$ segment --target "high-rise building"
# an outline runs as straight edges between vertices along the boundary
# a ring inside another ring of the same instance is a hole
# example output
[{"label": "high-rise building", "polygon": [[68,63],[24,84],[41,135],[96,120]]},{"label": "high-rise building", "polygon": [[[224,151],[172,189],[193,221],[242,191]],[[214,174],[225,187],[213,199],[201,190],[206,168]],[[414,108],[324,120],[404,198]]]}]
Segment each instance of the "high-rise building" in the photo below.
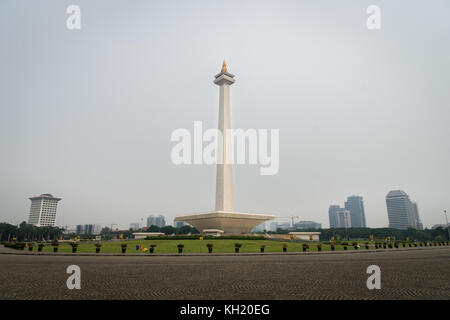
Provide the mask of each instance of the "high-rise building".
[{"label": "high-rise building", "polygon": [[348,228],[352,227],[351,220],[350,210],[341,209],[337,211],[336,212],[336,228]]},{"label": "high-rise building", "polygon": [[61,198],[57,198],[50,194],[41,194],[40,196],[32,197],[28,198],[31,200],[31,206],[29,216],[28,223],[39,227],[42,226],[49,226],[54,227],[56,218],[57,209],[57,205]]},{"label": "high-rise building", "polygon": [[76,227],[72,227],[66,226],[64,228],[63,234],[72,234],[76,233]]},{"label": "high-rise building", "polygon": [[345,203],[345,209],[349,211],[350,211],[351,222],[351,226],[353,227],[366,228],[365,212],[364,209],[363,198],[360,196],[349,196],[348,198],[347,196],[347,200]]},{"label": "high-rise building", "polygon": [[87,224],[85,225],[77,225],[76,228],[76,233],[79,234],[93,235],[97,235],[101,233],[102,227],[101,225],[93,224]]},{"label": "high-rise building", "polygon": [[404,191],[400,190],[393,190],[388,193],[386,197],[386,202],[388,214],[389,224],[389,228],[404,229],[410,228],[419,229],[423,228],[419,215],[417,204],[412,202],[409,197]]},{"label": "high-rise building", "polygon": [[181,227],[189,225],[189,224],[183,221],[178,221],[174,220],[173,226],[177,228],[181,228]]},{"label": "high-rise building", "polygon": [[140,223],[136,222],[130,224],[130,230],[131,228],[134,232],[135,231],[140,229]]},{"label": "high-rise building", "polygon": [[321,229],[322,225],[319,223],[312,221],[300,221],[294,224],[296,230],[297,229]]},{"label": "high-rise building", "polygon": [[422,224],[420,219],[419,214],[418,206],[416,202],[412,202],[412,209],[413,215],[412,213],[413,219],[414,228],[419,230],[423,230],[423,224]]},{"label": "high-rise building", "polygon": [[149,227],[153,225],[156,226],[160,227],[164,227],[166,225],[165,218],[163,215],[157,215],[159,216],[151,215],[147,217],[147,227]]},{"label": "high-rise building", "polygon": [[337,224],[336,217],[337,217],[336,212],[343,209],[338,205],[331,205],[329,208],[329,218],[330,228],[337,228]]}]

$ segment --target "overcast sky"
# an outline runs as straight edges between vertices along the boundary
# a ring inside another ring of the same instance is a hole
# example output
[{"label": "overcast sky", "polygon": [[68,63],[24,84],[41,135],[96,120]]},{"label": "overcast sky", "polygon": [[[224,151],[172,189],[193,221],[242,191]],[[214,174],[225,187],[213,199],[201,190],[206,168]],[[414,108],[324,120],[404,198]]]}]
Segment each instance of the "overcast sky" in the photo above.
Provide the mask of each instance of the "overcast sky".
[{"label": "overcast sky", "polygon": [[[150,214],[163,214],[171,224],[175,215],[213,211],[215,195],[215,167],[206,165],[174,165],[169,158],[173,143],[169,137],[176,128],[193,129],[193,122],[200,119],[208,128],[217,127],[219,91],[213,80],[225,58],[237,82],[231,87],[232,128],[280,129],[280,168],[277,175],[261,176],[257,165],[241,165],[234,168],[236,210],[242,212],[271,213],[281,217],[293,215],[328,226],[328,208],[331,203],[343,205],[348,195],[364,196],[367,223],[371,228],[388,226],[385,196],[392,189],[403,189],[417,204],[425,227],[444,222],[443,209],[450,210],[450,38],[449,1],[310,0],[258,1],[147,1],[34,1],[0,0],[0,221],[15,223],[28,219],[30,196],[49,193],[62,198],[58,208],[57,225],[93,224],[115,224],[125,228]],[[368,30],[366,9],[371,3],[381,7],[381,30]],[[81,7],[81,30],[68,30],[66,9],[72,3]]]}]

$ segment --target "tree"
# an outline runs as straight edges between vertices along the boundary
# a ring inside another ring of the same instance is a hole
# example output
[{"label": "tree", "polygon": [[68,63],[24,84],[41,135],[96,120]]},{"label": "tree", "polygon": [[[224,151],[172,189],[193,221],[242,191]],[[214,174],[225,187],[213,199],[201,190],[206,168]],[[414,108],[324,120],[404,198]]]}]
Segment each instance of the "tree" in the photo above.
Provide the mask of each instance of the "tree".
[{"label": "tree", "polygon": [[195,234],[199,234],[199,231],[197,229],[193,227],[188,225],[185,225],[180,228],[179,229],[179,234],[188,234],[190,233]]},{"label": "tree", "polygon": [[178,230],[177,228],[170,226],[165,226],[160,229],[160,233],[161,232],[167,235],[168,234],[173,234],[177,232]]}]

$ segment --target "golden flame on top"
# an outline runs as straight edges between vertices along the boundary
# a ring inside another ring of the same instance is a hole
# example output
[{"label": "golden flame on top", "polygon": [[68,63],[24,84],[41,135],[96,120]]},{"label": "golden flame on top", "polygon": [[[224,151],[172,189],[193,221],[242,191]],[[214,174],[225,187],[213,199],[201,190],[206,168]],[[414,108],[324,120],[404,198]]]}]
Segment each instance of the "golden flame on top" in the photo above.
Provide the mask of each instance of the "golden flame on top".
[{"label": "golden flame on top", "polygon": [[229,72],[227,70],[227,66],[225,61],[224,59],[222,66],[221,72]]}]

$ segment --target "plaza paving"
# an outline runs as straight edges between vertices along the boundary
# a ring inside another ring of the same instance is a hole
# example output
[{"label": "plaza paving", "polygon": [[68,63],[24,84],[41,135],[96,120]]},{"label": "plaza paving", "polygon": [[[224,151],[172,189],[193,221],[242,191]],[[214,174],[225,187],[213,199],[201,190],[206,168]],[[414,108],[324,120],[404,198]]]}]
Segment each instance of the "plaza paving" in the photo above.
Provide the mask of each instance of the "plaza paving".
[{"label": "plaza paving", "polygon": [[[162,255],[158,256],[114,255],[29,254],[0,247],[0,299],[450,299],[450,247],[421,248],[359,251],[359,252],[320,253],[229,255]],[[68,290],[66,284],[66,267],[73,264],[81,267],[81,290]],[[374,264],[381,268],[381,290],[368,290],[366,284],[367,279],[366,268]]]}]

